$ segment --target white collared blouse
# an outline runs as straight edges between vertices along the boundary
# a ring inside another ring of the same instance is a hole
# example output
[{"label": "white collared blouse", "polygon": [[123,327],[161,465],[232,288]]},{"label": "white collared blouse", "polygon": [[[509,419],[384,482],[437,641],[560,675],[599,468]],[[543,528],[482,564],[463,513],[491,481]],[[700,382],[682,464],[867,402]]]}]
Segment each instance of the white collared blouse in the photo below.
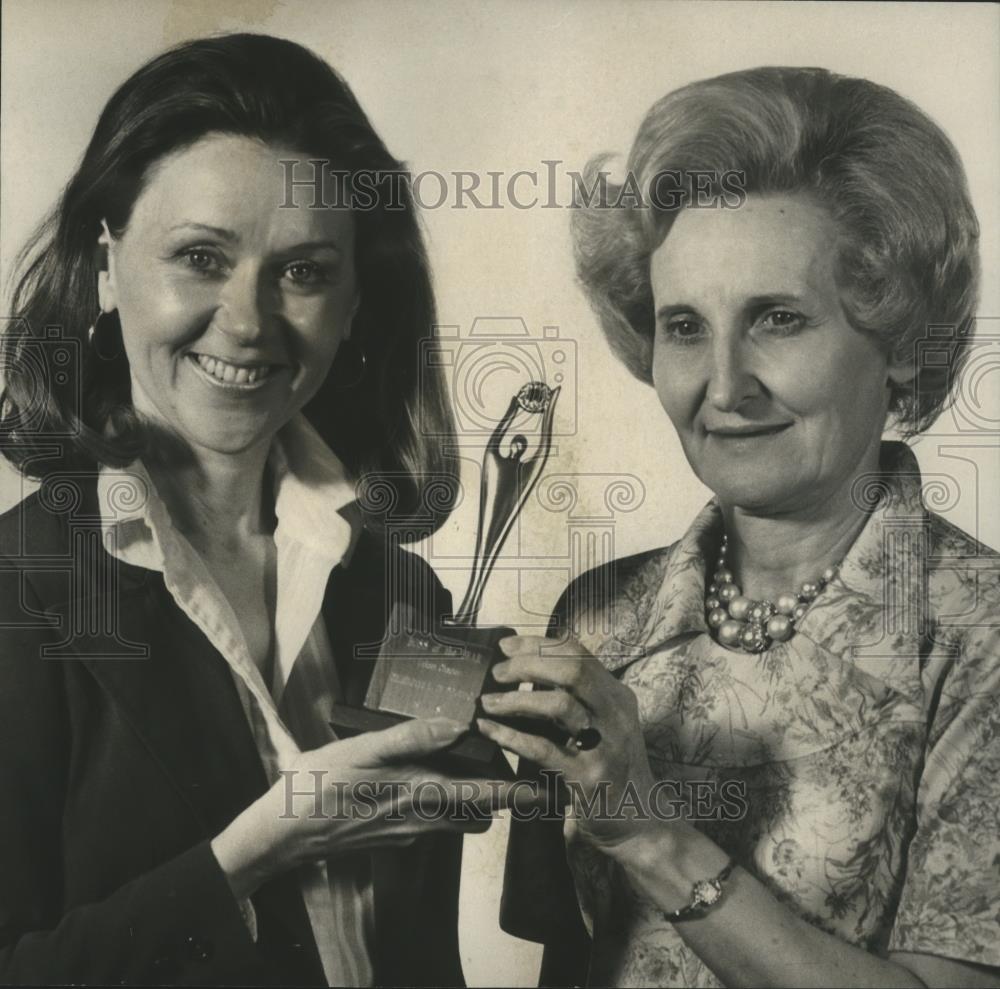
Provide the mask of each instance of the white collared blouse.
[{"label": "white collared blouse", "polygon": [[[176,527],[141,460],[122,470],[102,469],[97,482],[104,544],[108,553],[126,563],[161,573],[176,604],[199,628],[228,663],[269,782],[274,783],[301,751],[310,750],[335,739],[329,725],[329,709],[341,694],[321,609],[330,572],[350,551],[355,533],[340,511],[355,499],[355,488],[343,466],[301,413],[278,432],[269,454],[276,517],[277,587],[272,683],[266,683],[252,658],[232,607],[196,551]],[[303,866],[299,872],[300,886],[329,986],[371,986],[374,913],[368,856],[349,856]],[[255,939],[256,922],[251,903],[240,904]]]}]

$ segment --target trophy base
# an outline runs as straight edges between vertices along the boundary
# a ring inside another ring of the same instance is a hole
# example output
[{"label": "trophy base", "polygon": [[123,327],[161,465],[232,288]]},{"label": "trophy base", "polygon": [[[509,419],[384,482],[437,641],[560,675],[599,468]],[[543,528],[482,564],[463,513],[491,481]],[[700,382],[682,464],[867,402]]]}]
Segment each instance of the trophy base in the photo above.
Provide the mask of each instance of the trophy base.
[{"label": "trophy base", "polygon": [[[491,667],[506,658],[498,646],[500,640],[516,634],[511,628],[463,626],[441,623],[430,633],[411,608],[404,605],[394,613],[390,625],[394,630],[382,645],[362,707],[338,704],[331,710],[330,725],[339,738],[374,730],[381,730],[414,718],[447,717],[469,726],[469,732],[443,751],[420,759],[420,763],[452,777],[484,777],[511,780],[517,778],[498,744],[475,731],[475,718],[485,715],[479,700],[483,691],[517,690],[518,683],[500,683],[490,678]],[[547,721],[522,718],[494,718],[520,730],[542,735],[562,744],[568,736]]]}]

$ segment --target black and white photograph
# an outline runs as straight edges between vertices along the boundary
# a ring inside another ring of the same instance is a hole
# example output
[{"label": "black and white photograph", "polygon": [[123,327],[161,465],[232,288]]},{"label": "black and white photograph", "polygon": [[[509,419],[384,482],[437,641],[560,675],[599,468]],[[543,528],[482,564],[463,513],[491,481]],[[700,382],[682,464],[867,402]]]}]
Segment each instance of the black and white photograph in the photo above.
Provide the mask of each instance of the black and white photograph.
[{"label": "black and white photograph", "polygon": [[0,54],[0,986],[1000,987],[1000,6],[991,3],[681,0],[1,0]]}]

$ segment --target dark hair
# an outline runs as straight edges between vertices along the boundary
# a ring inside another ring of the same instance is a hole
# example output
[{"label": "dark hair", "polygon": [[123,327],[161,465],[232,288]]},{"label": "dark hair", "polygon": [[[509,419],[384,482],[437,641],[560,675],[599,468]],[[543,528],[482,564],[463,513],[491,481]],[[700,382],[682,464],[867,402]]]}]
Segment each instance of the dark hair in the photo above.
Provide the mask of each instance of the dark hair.
[{"label": "dark hair", "polygon": [[[959,156],[940,128],[916,106],[885,86],[815,68],[761,67],[699,81],[673,91],[653,105],[640,126],[627,163],[627,176],[643,193],[641,205],[632,198],[630,208],[608,208],[606,202],[621,203],[624,186],[611,183],[598,205],[588,204],[574,215],[573,232],[578,275],[614,351],[636,377],[650,383],[654,322],[649,257],[666,238],[680,207],[692,199],[675,195],[665,207],[655,185],[662,177],[675,178],[679,191],[691,196],[699,175],[738,176],[743,193],[806,192],[830,212],[842,232],[837,271],[848,317],[855,329],[875,335],[897,361],[917,360],[920,340],[931,339],[927,359],[918,361],[916,378],[904,384],[892,383],[891,407],[904,431],[911,435],[926,429],[951,400],[973,331],[979,272],[977,223]],[[587,184],[598,182],[609,155],[593,159],[587,167]]]},{"label": "dark hair", "polygon": [[[398,179],[403,165],[390,155],[344,80],[324,61],[297,43],[264,35],[234,34],[186,42],[152,59],[121,85],[104,108],[83,158],[55,208],[22,252],[13,300],[13,317],[0,351],[5,387],[0,399],[0,438],[4,455],[26,475],[43,478],[57,471],[94,469],[98,463],[122,467],[143,452],[143,430],[132,407],[127,358],[103,359],[88,343],[88,328],[98,314],[96,245],[102,218],[114,234],[124,229],[151,166],[164,155],[190,145],[211,131],[246,136],[330,161],[349,176],[362,172]],[[444,455],[454,439],[454,424],[441,368],[422,359],[425,341],[432,339],[435,309],[430,273],[415,207],[406,184],[396,181],[387,196],[377,186],[363,209],[354,210],[359,304],[351,334],[367,356],[364,381],[352,388],[339,384],[338,363],[303,412],[356,478],[391,478],[396,514],[425,516],[438,526],[453,504],[457,461]],[[112,320],[111,334],[122,332],[115,313],[101,319]],[[62,449],[53,457],[53,439]],[[110,422],[115,438],[104,434]]]}]

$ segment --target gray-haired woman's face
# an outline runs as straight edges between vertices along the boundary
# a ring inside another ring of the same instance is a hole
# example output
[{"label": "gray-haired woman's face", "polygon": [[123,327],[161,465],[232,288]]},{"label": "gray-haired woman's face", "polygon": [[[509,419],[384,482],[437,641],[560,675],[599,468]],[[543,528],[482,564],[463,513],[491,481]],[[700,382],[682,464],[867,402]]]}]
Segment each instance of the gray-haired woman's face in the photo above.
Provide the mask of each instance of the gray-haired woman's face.
[{"label": "gray-haired woman's face", "polygon": [[300,157],[293,152],[234,135],[212,134],[155,164],[122,236],[109,242],[108,272],[100,277],[101,308],[118,310],[131,374],[133,402],[138,412],[170,429],[190,444],[220,452],[237,452],[269,439],[320,387],[349,328],[357,300],[354,260],[354,220],[347,210],[281,208],[285,176],[278,159]]},{"label": "gray-haired woman's face", "polygon": [[684,209],[651,260],[651,277],[656,314],[652,377],[661,402],[674,425],[693,470],[725,503],[767,513],[807,508],[831,497],[847,496],[858,472],[876,468],[879,444],[886,421],[890,377],[905,377],[906,371],[890,366],[880,344],[849,325],[835,278],[837,229],[829,215],[802,194],[750,195],[741,209]]}]

